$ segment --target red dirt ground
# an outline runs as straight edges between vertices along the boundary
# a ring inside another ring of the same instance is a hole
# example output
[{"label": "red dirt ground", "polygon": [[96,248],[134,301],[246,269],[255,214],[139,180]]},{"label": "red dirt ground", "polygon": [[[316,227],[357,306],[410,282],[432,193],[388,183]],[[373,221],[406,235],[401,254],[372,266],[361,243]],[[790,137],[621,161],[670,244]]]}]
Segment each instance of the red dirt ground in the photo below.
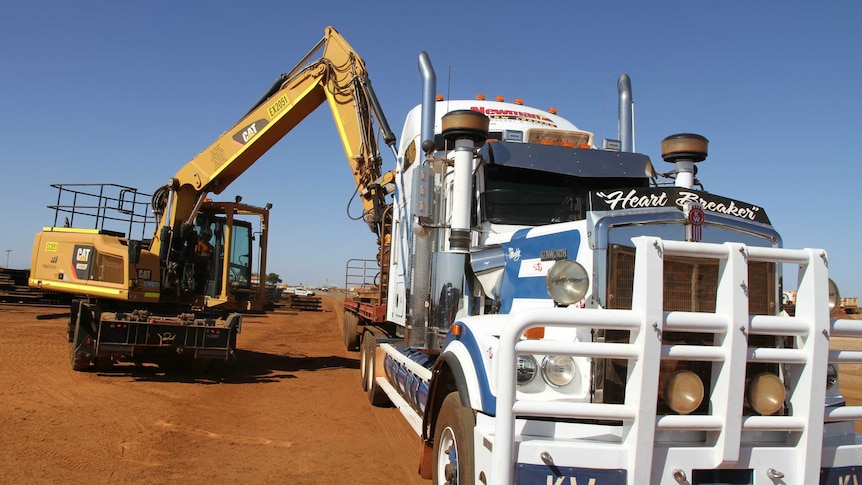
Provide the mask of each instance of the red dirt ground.
[{"label": "red dirt ground", "polygon": [[[240,363],[228,373],[166,374],[151,366],[121,366],[110,372],[74,372],[70,368],[64,318],[41,320],[36,316],[60,313],[62,309],[0,305],[0,483],[87,483],[208,484],[219,483],[268,484],[428,484],[417,476],[419,439],[394,408],[372,408],[359,385],[358,354],[345,352],[342,345],[340,300],[324,297],[323,312],[281,312],[246,317],[238,341]],[[852,404],[862,403],[862,366],[842,366],[842,391]],[[835,339],[841,348],[848,348],[843,339]]]},{"label": "red dirt ground", "polygon": [[155,367],[118,366],[112,372],[74,372],[70,368],[64,318],[37,320],[36,315],[58,313],[64,309],[0,306],[0,483],[196,483],[289,484],[360,483],[427,484],[417,475],[419,439],[394,408],[372,408],[360,387],[357,354],[344,351],[341,334],[342,315],[338,300],[324,297],[323,312],[281,312],[245,317],[238,341],[240,363],[227,373],[165,374]]}]

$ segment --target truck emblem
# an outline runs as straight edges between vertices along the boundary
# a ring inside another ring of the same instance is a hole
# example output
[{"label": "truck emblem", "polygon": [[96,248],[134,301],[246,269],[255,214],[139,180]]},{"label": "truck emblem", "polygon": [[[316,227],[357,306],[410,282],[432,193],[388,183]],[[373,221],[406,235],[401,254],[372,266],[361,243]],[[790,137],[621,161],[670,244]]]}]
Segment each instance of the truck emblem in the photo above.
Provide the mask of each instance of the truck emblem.
[{"label": "truck emblem", "polygon": [[685,226],[686,230],[686,240],[692,242],[699,242],[702,238],[702,226],[705,220],[705,214],[700,204],[693,202],[686,202],[684,211],[686,218]]},{"label": "truck emblem", "polygon": [[507,257],[511,260],[516,261],[520,260],[521,254],[520,248],[514,249],[516,248],[508,248],[508,252]]}]

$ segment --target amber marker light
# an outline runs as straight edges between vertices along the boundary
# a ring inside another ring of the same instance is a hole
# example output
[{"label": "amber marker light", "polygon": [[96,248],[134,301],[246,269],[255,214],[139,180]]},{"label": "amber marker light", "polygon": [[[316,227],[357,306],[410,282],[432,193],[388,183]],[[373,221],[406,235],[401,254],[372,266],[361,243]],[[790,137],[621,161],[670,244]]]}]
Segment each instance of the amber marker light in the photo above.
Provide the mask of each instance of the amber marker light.
[{"label": "amber marker light", "polygon": [[502,96],[496,96],[495,99],[498,102],[504,102],[505,100],[506,99]]},{"label": "amber marker light", "polygon": [[444,95],[442,94],[437,94],[436,96],[436,100],[439,101],[443,101],[444,99]]},{"label": "amber marker light", "polygon": [[476,95],[476,100],[486,100],[486,96],[485,95],[480,93]]},{"label": "amber marker light", "polygon": [[540,339],[544,338],[545,328],[543,327],[534,327],[527,329],[524,333],[524,337],[528,339]]},{"label": "amber marker light", "polygon": [[680,370],[671,375],[666,382],[664,390],[664,398],[670,408],[674,411],[682,415],[686,415],[696,410],[700,405],[704,396],[704,389],[703,382],[697,374],[689,370]]},{"label": "amber marker light", "polygon": [[551,106],[548,110],[548,112],[554,115],[556,115],[558,112],[556,108],[552,107]]},{"label": "amber marker light", "polygon": [[524,103],[523,99],[521,98],[515,98],[514,103],[514,104],[519,105],[523,105]]},{"label": "amber marker light", "polygon": [[450,331],[456,338],[460,338],[463,329],[462,328],[461,324],[457,323],[456,323],[451,326]]}]

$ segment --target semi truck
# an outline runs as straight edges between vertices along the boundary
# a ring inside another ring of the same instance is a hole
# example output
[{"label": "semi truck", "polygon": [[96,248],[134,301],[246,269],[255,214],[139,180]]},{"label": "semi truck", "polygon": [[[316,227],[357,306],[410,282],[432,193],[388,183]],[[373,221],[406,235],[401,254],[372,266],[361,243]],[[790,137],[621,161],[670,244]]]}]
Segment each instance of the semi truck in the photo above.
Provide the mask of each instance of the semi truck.
[{"label": "semi truck", "polygon": [[[862,439],[854,432],[862,407],[849,405],[840,393],[837,364],[862,361],[860,352],[837,349],[838,337],[860,337],[859,324],[831,317],[839,294],[828,274],[828,255],[823,249],[785,249],[763,206],[705,191],[695,168],[708,158],[708,139],[698,134],[680,133],[661,140],[662,158],[669,168],[661,174],[646,155],[634,152],[632,91],[629,76],[619,76],[619,139],[601,142],[555,112],[497,99],[448,100],[436,95],[436,77],[428,55],[421,53],[418,66],[423,80],[422,102],[407,114],[398,147],[385,234],[376,259],[348,261],[345,286],[354,290],[344,302],[343,336],[346,349],[359,352],[361,385],[372,405],[397,407],[419,438],[418,471],[436,484],[693,484],[856,484],[862,477]],[[793,317],[781,310],[784,270],[798,287]]]},{"label": "semi truck", "polygon": [[[437,100],[434,68],[425,52],[419,55],[423,102],[407,113],[399,142],[389,128],[361,58],[331,26],[318,44],[289,72],[281,76],[237,123],[148,198],[156,220],[153,236],[136,235],[138,191],[125,187],[106,197],[103,188],[59,188],[74,193],[71,204],[56,202],[54,224],[35,236],[30,285],[79,295],[70,311],[69,332],[71,365],[81,371],[95,363],[189,353],[198,359],[227,360],[233,356],[244,310],[255,309],[265,292],[250,287],[252,231],[234,216],[259,216],[264,231],[271,208],[210,201],[319,105],[329,105],[355,181],[364,220],[376,238],[379,254],[371,261],[352,261],[348,267],[370,280],[354,285],[356,297],[344,299],[344,344],[359,352],[359,380],[372,405],[396,405],[419,438],[418,471],[436,484],[847,484],[859,481],[862,443],[853,426],[862,416],[862,407],[848,405],[839,392],[837,363],[862,361],[861,353],[830,348],[830,338],[862,336],[854,322],[831,318],[830,306],[837,306],[824,249],[786,249],[762,207],[704,191],[694,168],[707,158],[708,139],[697,134],[673,134],[662,141],[662,156],[673,168],[660,174],[646,155],[634,152],[630,79],[619,77],[619,137],[597,146],[594,135],[549,110],[498,100]],[[798,290],[794,317],[781,312],[782,270],[793,266]],[[393,149],[394,168],[384,171],[377,136]],[[207,250],[216,261],[214,274],[195,263]],[[260,274],[265,274],[266,235],[261,236]],[[76,205],[79,192],[95,197],[96,203]],[[83,215],[96,220],[92,227],[77,227]],[[211,249],[197,251],[198,243],[209,241]]]}]

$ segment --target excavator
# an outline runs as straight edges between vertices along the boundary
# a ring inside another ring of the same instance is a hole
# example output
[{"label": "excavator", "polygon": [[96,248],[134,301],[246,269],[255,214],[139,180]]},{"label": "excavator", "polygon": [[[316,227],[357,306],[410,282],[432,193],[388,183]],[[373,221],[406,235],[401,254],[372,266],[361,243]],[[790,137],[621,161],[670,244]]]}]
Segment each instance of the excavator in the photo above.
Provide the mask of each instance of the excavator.
[{"label": "excavator", "polygon": [[[180,358],[203,362],[233,362],[236,358],[236,335],[241,331],[242,313],[262,310],[266,301],[264,280],[270,204],[260,207],[243,203],[238,195],[233,202],[213,202],[209,195],[221,193],[299,123],[325,102],[329,105],[353,175],[362,207],[362,218],[377,237],[383,258],[391,235],[391,218],[385,198],[394,188],[392,173],[382,174],[378,136],[394,150],[395,141],[370,82],[364,62],[334,27],[326,28],[323,38],[292,70],[280,76],[239,121],[153,193],[147,205],[145,195],[132,188],[109,184],[53,185],[59,189],[54,224],[35,235],[29,286],[43,290],[74,294],[68,327],[71,367],[77,371],[108,366],[121,361],[168,363]],[[257,269],[252,262],[254,240],[258,240],[260,255]],[[147,226],[156,226],[150,238],[145,238]],[[90,227],[73,227],[83,219]],[[260,275],[253,285],[253,269]]]}]

